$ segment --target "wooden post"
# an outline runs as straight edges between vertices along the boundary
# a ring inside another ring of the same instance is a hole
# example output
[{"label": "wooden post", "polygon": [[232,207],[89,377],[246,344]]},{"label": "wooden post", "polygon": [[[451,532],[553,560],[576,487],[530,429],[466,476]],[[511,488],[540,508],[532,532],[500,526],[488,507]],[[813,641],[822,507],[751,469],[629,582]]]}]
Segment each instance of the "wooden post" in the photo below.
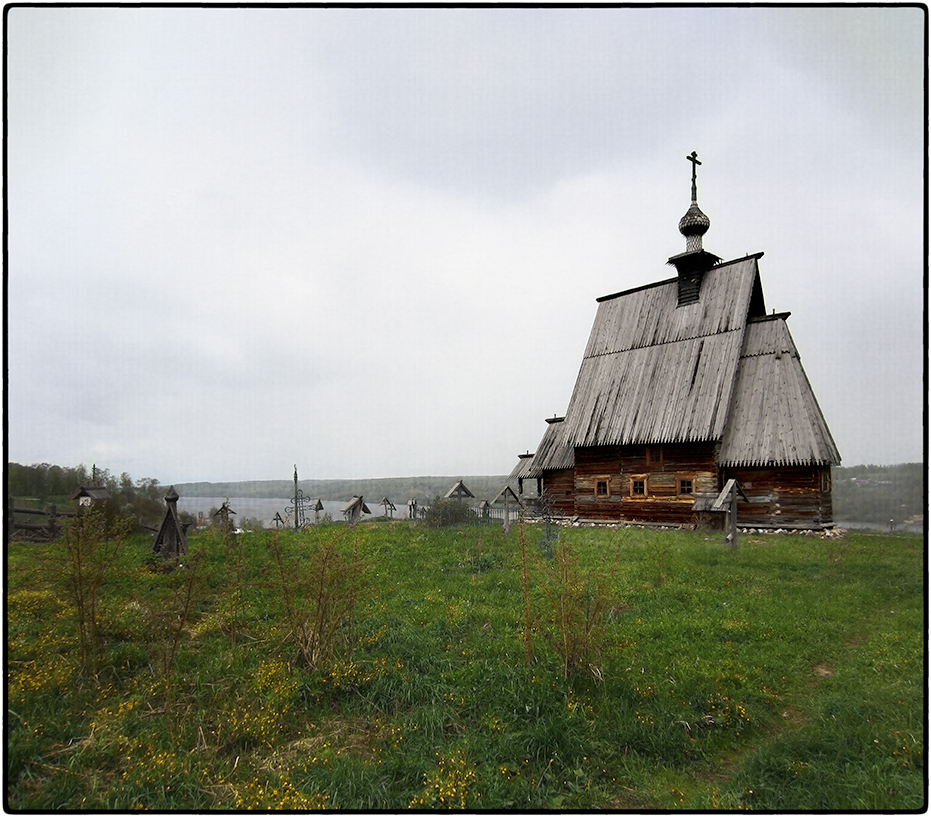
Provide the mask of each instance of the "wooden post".
[{"label": "wooden post", "polygon": [[56,536],[57,524],[57,505],[53,503],[48,505],[48,534],[50,542],[54,540]]},{"label": "wooden post", "polygon": [[728,513],[729,519],[729,533],[727,538],[730,540],[730,547],[732,552],[736,552],[738,548],[737,513],[737,492],[736,482],[730,493]]},{"label": "wooden post", "polygon": [[502,527],[503,533],[507,536],[510,532],[510,517],[509,513],[510,509],[510,491],[505,491],[505,497],[504,519]]}]

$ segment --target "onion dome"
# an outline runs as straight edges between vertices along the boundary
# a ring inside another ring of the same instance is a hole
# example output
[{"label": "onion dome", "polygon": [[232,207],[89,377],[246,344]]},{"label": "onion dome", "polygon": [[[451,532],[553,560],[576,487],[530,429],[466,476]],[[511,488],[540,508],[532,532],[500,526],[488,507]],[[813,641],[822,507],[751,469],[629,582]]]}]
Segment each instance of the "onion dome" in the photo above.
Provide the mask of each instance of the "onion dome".
[{"label": "onion dome", "polygon": [[687,251],[702,249],[702,237],[710,227],[710,219],[702,212],[697,203],[693,200],[685,215],[680,219],[678,227],[681,234],[687,238]]},{"label": "onion dome", "polygon": [[702,274],[720,261],[718,257],[704,250],[702,244],[702,237],[710,227],[710,220],[699,207],[697,201],[697,190],[696,169],[701,163],[698,158],[697,153],[693,151],[687,158],[692,164],[691,205],[679,222],[678,229],[686,239],[686,251],[670,258],[668,262],[676,267],[680,282],[679,301],[680,305],[698,301]]}]

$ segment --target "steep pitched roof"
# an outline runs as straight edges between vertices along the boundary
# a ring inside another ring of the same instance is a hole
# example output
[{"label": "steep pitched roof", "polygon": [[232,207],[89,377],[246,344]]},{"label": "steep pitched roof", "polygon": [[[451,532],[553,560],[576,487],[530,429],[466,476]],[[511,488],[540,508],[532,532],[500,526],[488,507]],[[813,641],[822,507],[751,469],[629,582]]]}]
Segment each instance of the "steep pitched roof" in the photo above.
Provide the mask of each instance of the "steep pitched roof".
[{"label": "steep pitched roof", "polygon": [[718,459],[721,466],[804,465],[837,465],[841,462],[839,453],[803,368],[786,322],[786,313],[753,320],[748,323],[727,427],[723,437]]},{"label": "steep pitched roof", "polygon": [[458,480],[444,496],[444,498],[474,498],[474,494],[467,488],[462,480]]},{"label": "steep pitched roof", "polygon": [[716,266],[704,274],[699,301],[679,306],[677,278],[601,299],[562,431],[566,440],[577,446],[619,445],[720,439],[724,430],[738,367],[748,313],[764,311],[757,262],[759,254]]},{"label": "steep pitched roof", "polygon": [[523,456],[511,474],[509,478],[533,479],[541,477],[545,471],[571,469],[574,465],[574,447],[566,437],[564,419],[560,417],[547,419],[547,427],[543,437],[534,455],[530,458]]},{"label": "steep pitched roof", "polygon": [[840,456],[804,370],[785,321],[789,314],[766,316],[758,267],[761,253],[715,266],[703,274],[698,301],[680,304],[677,277],[601,298],[566,417],[551,420],[533,458],[523,458],[511,475],[526,478],[541,477],[544,472],[574,467],[574,447],[709,441],[721,441],[718,460],[721,466],[839,465]]},{"label": "steep pitched roof", "polygon": [[530,478],[530,471],[533,461],[535,455],[529,453],[518,455],[519,460],[508,476],[508,479],[519,479]]},{"label": "steep pitched roof", "polygon": [[81,486],[76,494],[72,498],[72,500],[77,500],[82,497],[87,497],[94,501],[105,500],[109,499],[108,488],[100,486]]}]

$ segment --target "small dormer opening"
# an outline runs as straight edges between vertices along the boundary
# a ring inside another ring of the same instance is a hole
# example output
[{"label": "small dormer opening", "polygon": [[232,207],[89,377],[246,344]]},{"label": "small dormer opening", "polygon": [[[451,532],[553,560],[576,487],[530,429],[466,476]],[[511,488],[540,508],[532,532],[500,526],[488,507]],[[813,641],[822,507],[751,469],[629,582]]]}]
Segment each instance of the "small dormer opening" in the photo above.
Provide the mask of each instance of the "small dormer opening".
[{"label": "small dormer opening", "polygon": [[698,302],[700,297],[701,277],[701,273],[695,273],[691,275],[680,275],[678,279],[678,306],[682,306]]}]

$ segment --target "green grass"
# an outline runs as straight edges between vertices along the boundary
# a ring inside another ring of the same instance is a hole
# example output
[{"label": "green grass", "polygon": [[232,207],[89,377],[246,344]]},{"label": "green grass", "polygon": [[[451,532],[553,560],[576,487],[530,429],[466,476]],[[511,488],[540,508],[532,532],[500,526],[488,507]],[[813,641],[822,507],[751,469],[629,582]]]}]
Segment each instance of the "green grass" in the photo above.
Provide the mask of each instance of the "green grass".
[{"label": "green grass", "polygon": [[[692,532],[581,528],[562,531],[586,571],[606,570],[616,555],[604,652],[594,673],[563,679],[563,662],[538,631],[534,633],[534,664],[525,664],[518,531],[505,538],[497,527],[438,531],[398,522],[361,525],[341,543],[371,562],[371,590],[356,608],[350,645],[314,673],[302,668],[288,633],[266,532],[242,537],[242,565],[217,536],[191,537],[191,550],[204,554],[208,574],[167,678],[161,658],[173,630],[172,610],[186,573],[167,574],[147,566],[148,542],[131,538],[101,592],[104,603],[102,656],[95,675],[83,674],[76,659],[75,618],[47,567],[57,546],[10,545],[7,560],[8,684],[6,806],[13,810],[90,809],[303,809],[400,810],[408,808],[531,809],[608,809],[908,810],[924,804],[924,570],[922,537],[851,532],[846,546],[811,536],[745,536],[734,554],[716,536]],[[300,571],[316,542],[344,527],[331,525],[305,534],[281,533],[282,547]],[[536,616],[548,617],[539,568],[531,571],[531,596]],[[535,552],[543,530],[529,527],[530,548]]]}]

